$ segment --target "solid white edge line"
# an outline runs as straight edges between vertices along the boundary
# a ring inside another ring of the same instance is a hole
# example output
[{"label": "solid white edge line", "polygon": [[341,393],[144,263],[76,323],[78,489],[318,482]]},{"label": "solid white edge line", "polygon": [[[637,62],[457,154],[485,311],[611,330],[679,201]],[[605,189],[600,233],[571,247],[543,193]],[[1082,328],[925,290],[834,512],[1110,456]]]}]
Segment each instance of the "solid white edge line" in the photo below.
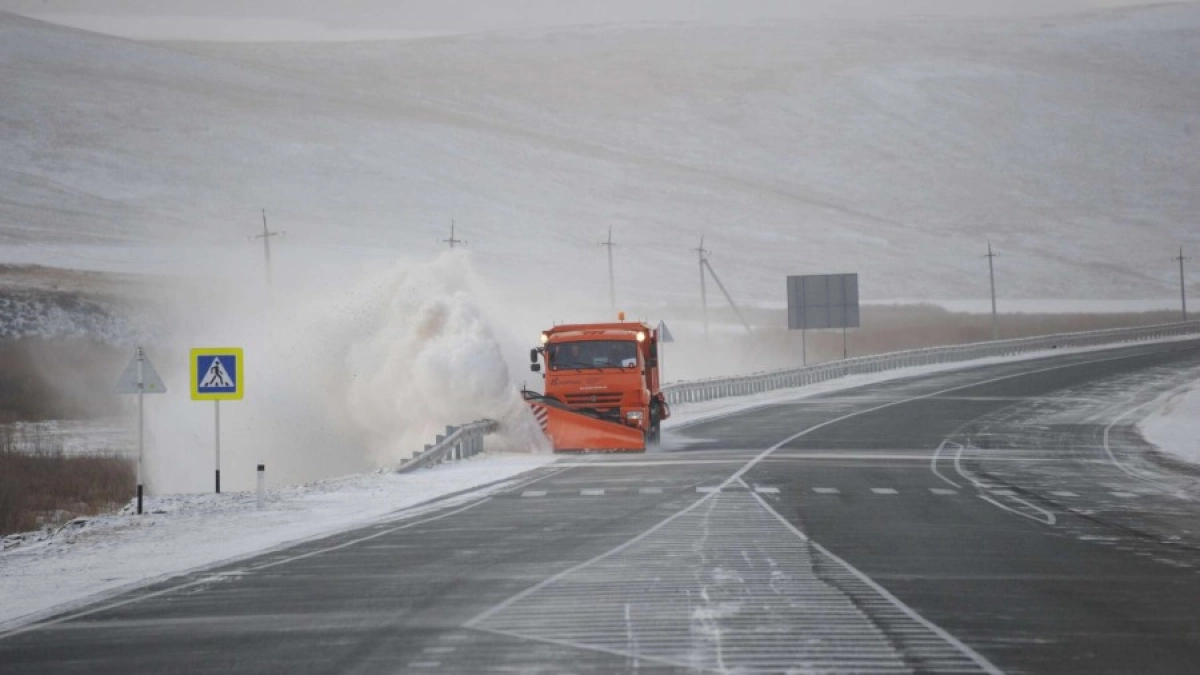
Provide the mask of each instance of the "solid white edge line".
[{"label": "solid white edge line", "polygon": [[934,475],[940,479],[956,488],[961,489],[962,486],[942,475],[936,466],[942,451],[949,442],[959,446],[961,451],[961,444],[953,443],[947,438],[940,443],[931,460],[931,469]]},{"label": "solid white edge line", "polygon": [[940,638],[969,658],[990,675],[1004,675],[1002,671],[983,656],[945,630],[925,618],[869,577],[838,556],[811,539],[770,506],[767,502],[755,493],[750,493],[761,505],[789,530],[810,546],[842,567],[910,618],[930,630]]}]

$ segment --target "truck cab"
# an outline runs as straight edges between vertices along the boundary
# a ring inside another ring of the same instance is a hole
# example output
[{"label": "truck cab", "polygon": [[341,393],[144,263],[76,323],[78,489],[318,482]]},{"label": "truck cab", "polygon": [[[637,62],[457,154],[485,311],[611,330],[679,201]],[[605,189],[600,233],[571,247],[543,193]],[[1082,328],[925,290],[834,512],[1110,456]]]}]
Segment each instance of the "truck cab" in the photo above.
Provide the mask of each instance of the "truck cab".
[{"label": "truck cab", "polygon": [[644,439],[643,445],[658,442],[661,421],[669,415],[669,409],[660,389],[656,332],[640,322],[621,322],[610,324],[574,324],[557,326],[541,333],[542,346],[531,351],[531,370],[545,373],[544,398],[570,411],[597,420],[638,430]]}]

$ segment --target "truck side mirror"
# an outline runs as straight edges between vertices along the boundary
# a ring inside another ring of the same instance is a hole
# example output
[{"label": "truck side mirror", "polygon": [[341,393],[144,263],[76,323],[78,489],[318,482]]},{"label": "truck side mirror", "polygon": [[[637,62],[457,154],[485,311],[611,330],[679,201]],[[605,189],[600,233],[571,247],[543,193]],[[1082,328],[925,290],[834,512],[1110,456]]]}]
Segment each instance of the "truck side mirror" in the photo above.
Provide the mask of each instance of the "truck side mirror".
[{"label": "truck side mirror", "polygon": [[539,360],[538,355],[538,349],[532,348],[530,352],[531,363],[538,363]]},{"label": "truck side mirror", "polygon": [[530,370],[533,372],[540,372],[541,370],[541,364],[539,363],[532,363],[530,366]]}]

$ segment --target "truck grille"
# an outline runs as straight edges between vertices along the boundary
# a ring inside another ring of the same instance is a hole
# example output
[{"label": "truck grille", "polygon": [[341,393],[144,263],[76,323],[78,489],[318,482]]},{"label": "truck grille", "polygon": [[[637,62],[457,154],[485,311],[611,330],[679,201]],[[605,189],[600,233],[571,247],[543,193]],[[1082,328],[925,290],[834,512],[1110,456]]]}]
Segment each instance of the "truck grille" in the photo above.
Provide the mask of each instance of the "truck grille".
[{"label": "truck grille", "polygon": [[566,401],[569,405],[585,407],[616,407],[621,404],[622,396],[621,392],[598,392],[592,393],[566,394]]}]

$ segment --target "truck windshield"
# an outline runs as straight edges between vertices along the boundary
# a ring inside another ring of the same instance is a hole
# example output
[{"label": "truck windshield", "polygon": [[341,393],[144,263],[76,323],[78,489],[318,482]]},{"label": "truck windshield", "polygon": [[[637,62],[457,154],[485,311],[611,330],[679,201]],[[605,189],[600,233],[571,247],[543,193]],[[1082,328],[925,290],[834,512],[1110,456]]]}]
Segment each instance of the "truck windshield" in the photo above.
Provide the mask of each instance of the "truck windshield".
[{"label": "truck windshield", "polygon": [[622,368],[637,366],[637,348],[635,342],[626,340],[605,340],[603,341],[586,341],[552,344],[547,346],[549,365],[552,370],[559,370],[589,368]]}]

